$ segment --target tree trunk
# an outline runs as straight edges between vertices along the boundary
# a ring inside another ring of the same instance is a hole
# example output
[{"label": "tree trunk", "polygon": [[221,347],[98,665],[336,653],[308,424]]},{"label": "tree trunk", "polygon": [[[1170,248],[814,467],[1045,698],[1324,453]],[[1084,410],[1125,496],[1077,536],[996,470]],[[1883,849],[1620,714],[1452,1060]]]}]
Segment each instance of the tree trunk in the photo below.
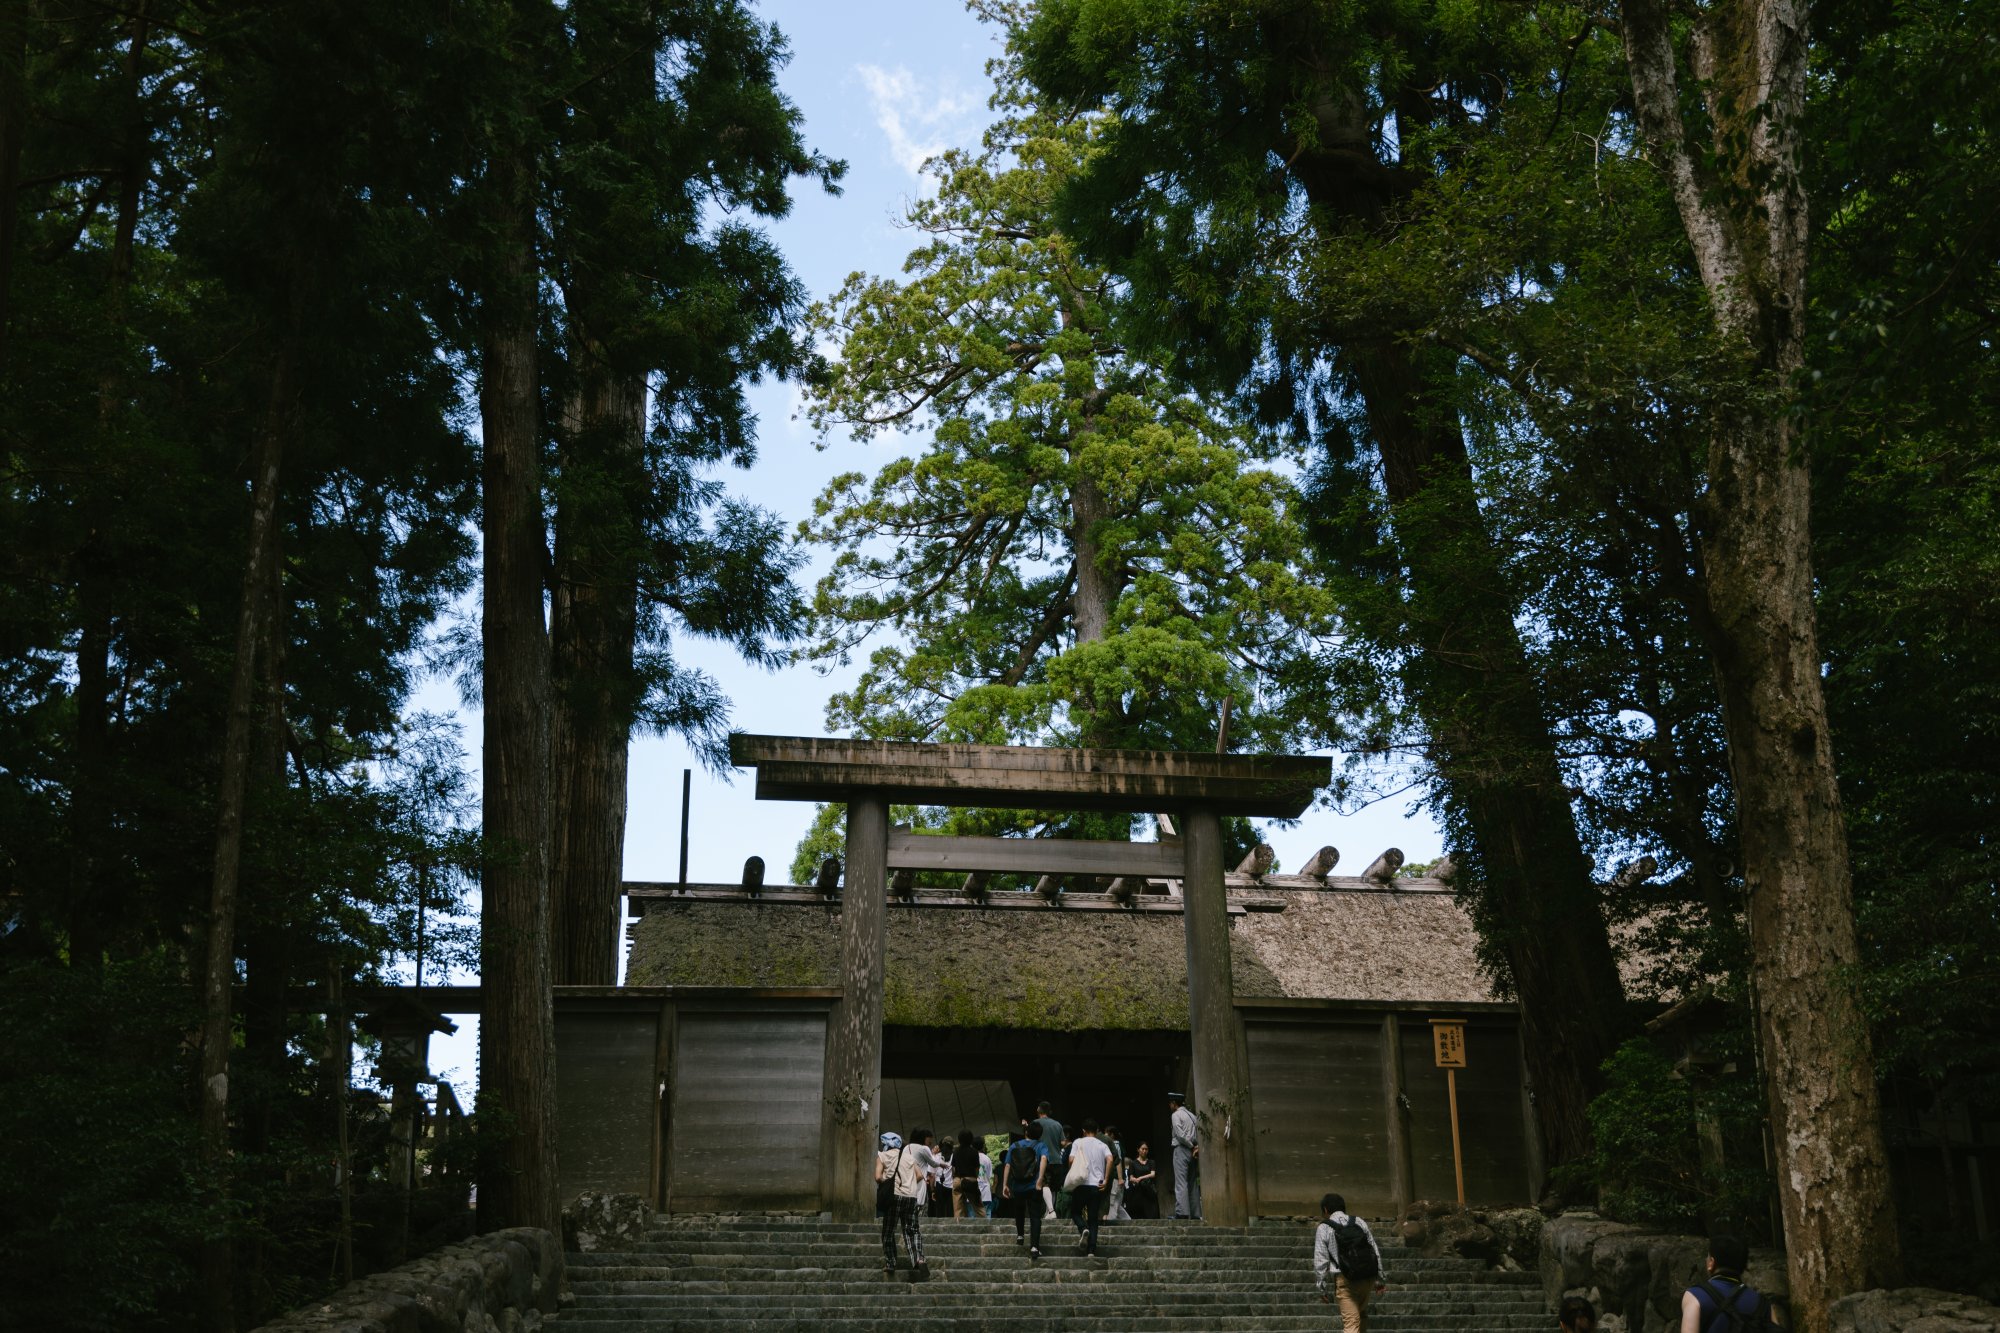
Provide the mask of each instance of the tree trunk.
[{"label": "tree trunk", "polygon": [[[252,734],[258,703],[259,668],[274,661],[280,593],[280,531],[277,511],[283,442],[293,411],[292,337],[287,331],[273,372],[269,405],[252,454],[251,514],[233,666],[228,695],[217,797],[217,827],[203,970],[199,1115],[201,1158],[208,1188],[226,1195],[229,1168],[230,1054],[234,1038],[232,991],[235,978],[236,923],[245,814],[252,767]],[[201,1259],[202,1325],[214,1333],[228,1333],[235,1328],[231,1243],[226,1234],[204,1243]]]},{"label": "tree trunk", "polygon": [[[1340,358],[1361,398],[1381,463],[1396,539],[1409,583],[1410,689],[1432,741],[1432,758],[1447,812],[1461,827],[1459,892],[1472,911],[1484,947],[1502,962],[1519,1000],[1526,1056],[1547,1163],[1552,1167],[1583,1158],[1593,1145],[1585,1108],[1625,1026],[1622,984],[1538,689],[1514,616],[1517,607],[1481,513],[1458,412],[1448,399],[1429,396],[1453,377],[1448,353],[1415,351],[1391,328],[1346,339]],[[1321,143],[1312,151],[1288,154],[1309,201],[1333,224],[1392,230],[1397,193],[1412,188],[1409,171],[1376,163],[1364,103],[1341,84],[1337,61],[1319,56],[1328,84],[1314,107]]]},{"label": "tree trunk", "polygon": [[1382,462],[1397,538],[1412,590],[1408,610],[1416,655],[1409,672],[1415,701],[1433,740],[1432,758],[1449,808],[1471,840],[1459,879],[1485,943],[1502,957],[1520,1005],[1526,1055],[1548,1162],[1555,1166],[1587,1155],[1593,1139],[1584,1111],[1624,1026],[1622,986],[1539,694],[1512,612],[1515,606],[1477,506],[1469,460],[1454,409],[1427,404],[1425,386],[1448,379],[1448,366],[1426,366],[1398,343],[1354,350],[1350,359]]},{"label": "tree trunk", "polygon": [[[124,475],[118,436],[125,367],[107,359],[98,378],[97,465],[84,484],[83,510],[90,518],[76,562],[77,597],[81,615],[76,692],[76,765],[72,786],[70,931],[71,959],[94,967],[101,959],[118,913],[97,868],[110,836],[110,802],[108,789],[109,683],[112,632],[105,535],[98,520],[107,510],[100,490]],[[124,63],[125,122],[121,130],[117,206],[104,299],[107,348],[117,348],[124,340],[140,206],[150,163],[143,111],[143,67],[149,28],[146,3],[141,2],[128,21],[129,48]],[[15,206],[11,186],[0,205],[0,228],[11,226]],[[0,238],[0,256],[10,251],[12,239]],[[19,135],[19,118],[15,115],[7,132]]]},{"label": "tree trunk", "polygon": [[1806,1333],[1825,1333],[1832,1301],[1847,1292],[1895,1284],[1900,1258],[1869,1028],[1852,983],[1859,956],[1853,918],[1851,870],[1823,692],[1813,603],[1808,457],[1792,408],[1792,384],[1802,364],[1808,203],[1799,174],[1807,50],[1804,0],[1741,0],[1702,11],[1691,32],[1691,64],[1714,127],[1713,142],[1689,144],[1672,26],[1656,0],[1626,6],[1624,34],[1640,128],[1670,187],[1721,337],[1739,349],[1755,390],[1711,424],[1702,544],[1710,641],[1737,799],[1749,910],[1753,995],[1764,1063],[1796,1325]]},{"label": "tree trunk", "polygon": [[5,372],[9,340],[12,264],[18,224],[20,167],[25,142],[26,96],[26,54],[31,0],[15,0],[0,6],[0,372]]},{"label": "tree trunk", "polygon": [[554,1071],[549,952],[549,644],[542,605],[547,560],[541,487],[534,156],[523,144],[501,147],[491,166],[491,233],[496,249],[481,313],[481,406],[484,450],[483,525],[483,825],[480,1070],[481,1167],[478,1220],[485,1230],[521,1225],[559,1229],[553,1110]]},{"label": "tree trunk", "polygon": [[622,847],[626,820],[629,740],[636,704],[633,668],[641,533],[636,508],[643,487],[644,379],[614,374],[584,348],[578,355],[586,382],[566,431],[564,498],[557,511],[553,609],[554,705],[551,724],[554,798],[552,879],[555,983],[615,985],[621,944]]}]

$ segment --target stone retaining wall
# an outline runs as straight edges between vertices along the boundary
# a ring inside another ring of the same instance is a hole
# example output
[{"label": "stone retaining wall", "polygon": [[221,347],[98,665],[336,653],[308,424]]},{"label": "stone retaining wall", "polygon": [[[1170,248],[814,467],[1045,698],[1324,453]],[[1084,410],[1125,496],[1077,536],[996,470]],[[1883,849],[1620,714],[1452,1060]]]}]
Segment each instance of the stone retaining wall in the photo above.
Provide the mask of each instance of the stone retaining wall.
[{"label": "stone retaining wall", "polygon": [[[1703,1278],[1707,1253],[1706,1238],[1651,1230],[1644,1227],[1611,1221],[1587,1212],[1567,1212],[1545,1223],[1540,1240],[1543,1286],[1552,1308],[1567,1294],[1587,1297],[1599,1312],[1599,1333],[1678,1333],[1682,1292]],[[1745,1279],[1781,1306],[1788,1291],[1783,1253],[1773,1249],[1753,1248]]]},{"label": "stone retaining wall", "polygon": [[264,1325],[260,1333],[535,1333],[555,1310],[563,1280],[564,1258],[560,1240],[548,1230],[517,1228],[492,1232],[445,1247],[402,1266],[362,1278],[323,1299]]}]

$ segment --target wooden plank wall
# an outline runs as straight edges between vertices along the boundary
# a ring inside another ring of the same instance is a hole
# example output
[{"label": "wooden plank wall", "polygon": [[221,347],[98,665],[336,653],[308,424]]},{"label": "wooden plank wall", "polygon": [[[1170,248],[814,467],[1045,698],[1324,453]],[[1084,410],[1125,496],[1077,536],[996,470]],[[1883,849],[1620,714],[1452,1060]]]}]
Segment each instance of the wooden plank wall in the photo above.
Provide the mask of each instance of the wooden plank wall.
[{"label": "wooden plank wall", "polygon": [[669,1086],[666,1210],[680,1212],[753,1210],[812,1211],[820,1208],[821,1120],[827,1027],[826,1010],[743,1009],[707,1010],[680,1005]]},{"label": "wooden plank wall", "polygon": [[[1467,1203],[1478,1205],[1531,1203],[1540,1182],[1531,1180],[1532,1166],[1528,1150],[1522,1092],[1523,1081],[1517,1025],[1510,1020],[1469,1021],[1466,1032],[1466,1068],[1458,1071],[1457,1086]],[[1446,1072],[1436,1067],[1429,1022],[1420,1016],[1403,1018],[1401,1029],[1416,1197],[1450,1201],[1455,1195]]]},{"label": "wooden plank wall", "polygon": [[[1340,1192],[1352,1208],[1372,1217],[1392,1216],[1413,1199],[1452,1200],[1455,1192],[1446,1078],[1434,1062],[1429,1018],[1459,1016],[1444,1012],[1370,1010],[1364,1006],[1259,1008],[1252,1001],[1243,1008],[1253,1099],[1258,1215],[1311,1215],[1325,1191]],[[1467,1068],[1458,1072],[1458,1095],[1468,1203],[1479,1205],[1531,1203],[1539,1186],[1539,1168],[1530,1135],[1517,1023],[1510,1014],[1484,1013],[1467,1019]]]},{"label": "wooden plank wall", "polygon": [[1323,1193],[1332,1190],[1342,1193],[1353,1208],[1378,1216],[1393,1208],[1381,1021],[1330,1022],[1316,1019],[1265,1021],[1246,1022],[1256,1131],[1255,1148],[1261,1214],[1313,1214]]},{"label": "wooden plank wall", "polygon": [[585,1190],[653,1196],[652,1172],[656,1100],[654,1088],[659,1011],[657,1006],[596,1009],[557,1006],[555,1017],[558,1153],[561,1198],[567,1203]]}]

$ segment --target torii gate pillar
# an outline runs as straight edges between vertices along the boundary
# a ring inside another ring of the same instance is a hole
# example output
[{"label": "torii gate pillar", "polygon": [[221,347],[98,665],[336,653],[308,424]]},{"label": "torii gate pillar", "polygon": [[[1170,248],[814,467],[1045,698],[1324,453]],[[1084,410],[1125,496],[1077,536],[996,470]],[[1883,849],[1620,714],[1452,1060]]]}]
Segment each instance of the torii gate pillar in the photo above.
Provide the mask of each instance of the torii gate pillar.
[{"label": "torii gate pillar", "polygon": [[1193,1077],[1189,1105],[1199,1121],[1203,1218],[1216,1225],[1243,1226],[1256,1193],[1249,1176],[1253,1160],[1246,1143],[1252,1123],[1245,1030],[1235,1011],[1221,818],[1211,809],[1185,810],[1181,829],[1185,868],[1183,899]]}]

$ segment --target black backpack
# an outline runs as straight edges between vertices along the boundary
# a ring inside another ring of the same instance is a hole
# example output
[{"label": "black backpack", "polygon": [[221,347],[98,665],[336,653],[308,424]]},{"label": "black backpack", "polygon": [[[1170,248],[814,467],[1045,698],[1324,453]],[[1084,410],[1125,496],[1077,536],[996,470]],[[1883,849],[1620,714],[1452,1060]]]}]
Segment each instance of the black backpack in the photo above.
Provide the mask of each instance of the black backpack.
[{"label": "black backpack", "polygon": [[1352,1281],[1369,1281],[1380,1277],[1380,1268],[1376,1253],[1367,1232],[1360,1223],[1351,1218],[1343,1222],[1329,1224],[1333,1231],[1336,1261],[1340,1274]]},{"label": "black backpack", "polygon": [[[1736,1287],[1725,1296],[1716,1286],[1717,1278],[1711,1278],[1700,1284],[1700,1289],[1707,1292],[1714,1304],[1714,1312],[1703,1327],[1703,1333],[1759,1333],[1777,1328],[1768,1301],[1762,1293],[1736,1279]],[[1749,1311],[1740,1310],[1738,1303],[1742,1294],[1747,1291],[1755,1297],[1755,1303]]]},{"label": "black backpack", "polygon": [[1018,1192],[1034,1187],[1038,1155],[1035,1143],[1023,1140],[1015,1143],[1009,1151],[1007,1158],[1007,1185],[1010,1190]]}]

